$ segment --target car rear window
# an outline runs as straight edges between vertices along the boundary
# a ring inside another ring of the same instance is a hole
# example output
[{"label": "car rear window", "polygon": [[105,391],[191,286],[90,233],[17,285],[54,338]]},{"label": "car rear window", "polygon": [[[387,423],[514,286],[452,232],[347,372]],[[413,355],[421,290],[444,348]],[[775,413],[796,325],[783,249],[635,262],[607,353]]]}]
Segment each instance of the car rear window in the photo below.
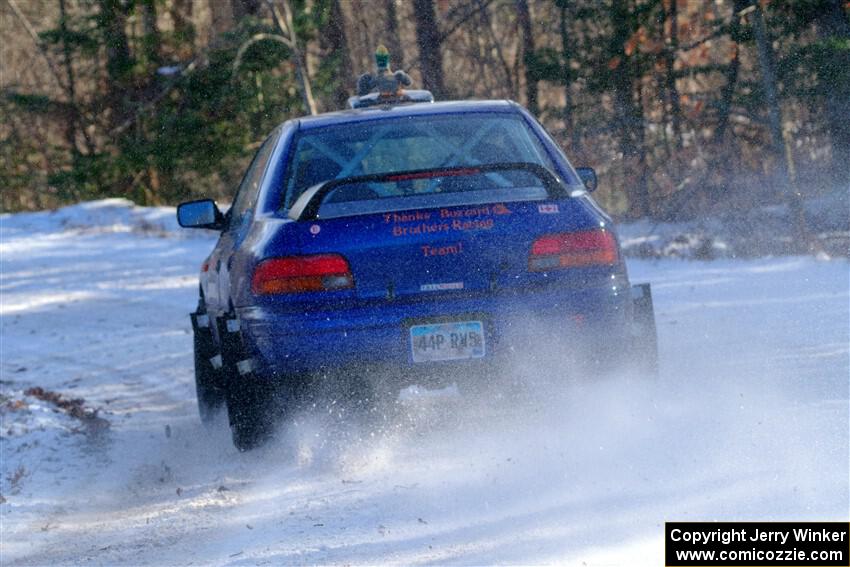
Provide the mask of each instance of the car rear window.
[{"label": "car rear window", "polygon": [[[283,207],[288,209],[306,189],[324,181],[368,175],[429,169],[520,162],[533,163],[554,171],[554,166],[536,136],[520,116],[481,113],[404,117],[325,127],[300,133],[296,140],[285,177]],[[488,183],[461,184],[449,191],[445,183],[440,184],[431,179],[420,179],[370,185],[359,192],[350,188],[328,199],[333,202],[372,200],[455,192],[466,189],[479,193],[489,188],[503,195],[515,187],[517,198],[528,195],[528,174],[488,173]]]}]

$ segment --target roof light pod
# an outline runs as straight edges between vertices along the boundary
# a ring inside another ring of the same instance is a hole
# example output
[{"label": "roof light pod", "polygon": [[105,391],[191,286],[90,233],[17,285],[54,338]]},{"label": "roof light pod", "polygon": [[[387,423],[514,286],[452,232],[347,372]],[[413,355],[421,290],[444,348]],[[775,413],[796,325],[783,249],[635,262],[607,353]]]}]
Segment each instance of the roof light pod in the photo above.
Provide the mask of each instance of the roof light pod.
[{"label": "roof light pod", "polygon": [[353,96],[348,99],[348,104],[351,109],[363,108],[373,106],[413,103],[434,103],[434,98],[431,92],[426,90],[402,90],[397,93],[371,93],[360,96]]}]

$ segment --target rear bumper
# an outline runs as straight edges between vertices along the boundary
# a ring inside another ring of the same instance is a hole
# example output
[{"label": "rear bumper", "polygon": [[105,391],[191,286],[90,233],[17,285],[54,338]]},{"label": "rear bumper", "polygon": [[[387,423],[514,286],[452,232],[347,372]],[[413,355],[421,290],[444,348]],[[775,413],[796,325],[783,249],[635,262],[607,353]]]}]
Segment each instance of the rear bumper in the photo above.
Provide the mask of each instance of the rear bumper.
[{"label": "rear bumper", "polygon": [[[607,287],[588,289],[550,289],[478,296],[449,294],[429,297],[427,301],[383,302],[379,304],[341,305],[332,310],[309,311],[304,313],[279,312],[270,307],[250,307],[237,310],[244,341],[262,374],[285,375],[335,371],[352,367],[392,368],[396,374],[426,375],[446,373],[447,369],[461,371],[463,367],[485,369],[525,357],[550,356],[554,362],[578,357],[603,363],[621,358],[629,339],[628,332],[632,314],[628,289],[618,292]],[[456,321],[481,320],[484,324],[486,352],[483,359],[418,363],[412,361],[409,326],[436,319]]]}]

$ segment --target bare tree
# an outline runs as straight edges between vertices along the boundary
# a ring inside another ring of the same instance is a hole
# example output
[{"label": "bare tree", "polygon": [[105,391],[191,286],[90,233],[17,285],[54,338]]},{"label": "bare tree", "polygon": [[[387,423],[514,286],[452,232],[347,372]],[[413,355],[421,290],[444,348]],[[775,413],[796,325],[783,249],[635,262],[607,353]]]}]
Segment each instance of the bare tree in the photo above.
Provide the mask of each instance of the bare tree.
[{"label": "bare tree", "polygon": [[271,36],[267,34],[257,34],[241,46],[234,62],[234,70],[238,67],[245,50],[254,40],[271,39],[280,41],[290,48],[295,65],[297,83],[307,113],[313,115],[317,113],[317,109],[313,94],[309,75],[304,54],[295,31],[293,14],[289,0],[278,0],[284,9],[282,15],[274,0],[266,0],[271,11],[276,25],[281,33],[277,36]]},{"label": "bare tree", "polygon": [[213,37],[218,36],[232,29],[234,23],[233,4],[228,0],[209,0],[209,6],[212,23]]},{"label": "bare tree", "polygon": [[130,99],[132,95],[132,84],[130,76],[132,71],[133,63],[126,29],[129,7],[118,0],[99,0],[98,24],[104,31],[106,50],[106,69],[109,80],[107,98],[107,106],[110,110],[112,126],[119,125],[130,110]]},{"label": "bare tree", "polygon": [[648,216],[651,211],[646,165],[646,148],[643,142],[644,134],[643,113],[640,101],[640,83],[637,76],[636,52],[627,53],[625,49],[626,44],[635,32],[633,13],[629,0],[613,0],[611,15],[613,27],[609,49],[613,57],[611,62],[616,126],[618,131],[621,153],[626,164],[637,162],[637,167],[630,170],[634,173],[628,176],[629,215],[634,218]]},{"label": "bare tree", "polygon": [[734,43],[732,56],[724,74],[725,82],[721,92],[721,98],[718,105],[718,123],[714,135],[716,144],[722,144],[724,140],[729,121],[732,103],[740,69],[741,31],[741,23],[742,13],[747,7],[749,0],[735,0],[733,9],[732,18],[729,24],[729,36]]},{"label": "bare tree", "polygon": [[142,15],[142,21],[144,33],[142,40],[144,55],[148,62],[154,65],[159,65],[161,61],[160,46],[161,48],[161,39],[157,23],[157,13],[156,0],[142,0],[140,4]]},{"label": "bare tree", "polygon": [[[826,123],[831,137],[833,149],[832,169],[834,181],[842,185],[850,182],[850,73],[848,69],[847,50],[833,47],[828,53],[820,80],[825,99]],[[819,38],[825,43],[850,41],[850,22],[847,10],[842,5],[847,3],[840,0],[826,0],[823,9],[818,12],[817,26]]]},{"label": "bare tree", "polygon": [[353,89],[354,74],[352,68],[349,46],[346,31],[344,14],[339,0],[324,0],[317,4],[317,8],[323,12],[323,27],[320,34],[319,42],[325,53],[335,60],[336,71],[333,89],[333,96],[336,108],[345,108],[348,99]]},{"label": "bare tree", "polygon": [[385,42],[391,54],[393,68],[404,69],[405,61],[405,55],[402,43],[400,39],[399,23],[398,20],[396,0],[384,0],[384,5],[386,17],[386,33]]},{"label": "bare tree", "polygon": [[666,91],[672,124],[673,134],[677,148],[682,148],[681,125],[681,107],[680,96],[676,82],[675,67],[676,55],[679,47],[678,34],[678,0],[669,0],[669,7],[666,14],[669,24],[669,34],[666,39],[666,47],[664,51],[665,72],[665,79]]},{"label": "bare tree", "polygon": [[256,16],[259,14],[261,5],[261,0],[231,0],[231,10],[234,21],[237,22],[247,17]]},{"label": "bare tree", "polygon": [[525,73],[526,103],[527,107],[531,113],[535,115],[539,114],[538,99],[538,88],[535,65],[534,67],[535,50],[532,23],[532,18],[527,0],[515,0],[515,4],[518,22],[521,33],[522,49]]},{"label": "bare tree", "polygon": [[430,90],[436,98],[443,98],[446,93],[444,85],[442,63],[441,40],[436,18],[434,0],[413,0],[414,16],[416,28],[417,44],[419,49],[420,67],[424,88]]},{"label": "bare tree", "polygon": [[785,184],[787,202],[792,215],[797,243],[803,245],[808,245],[809,241],[801,195],[797,186],[795,176],[795,168],[790,146],[783,135],[782,114],[775,68],[773,51],[764,20],[763,13],[758,1],[754,1],[752,13],[753,32],[755,39],[762,87],[766,99],[768,114],[768,122],[772,143],[772,148],[780,168],[780,175]]},{"label": "bare tree", "polygon": [[169,14],[173,23],[175,33],[178,39],[185,39],[191,37],[193,34],[192,17],[193,13],[193,4],[191,0],[172,0],[169,9]]},{"label": "bare tree", "polygon": [[563,69],[563,79],[565,101],[563,113],[564,128],[569,132],[573,151],[579,152],[580,148],[580,136],[574,118],[574,99],[572,90],[573,84],[573,75],[571,67],[571,62],[573,54],[572,39],[570,35],[570,20],[568,0],[560,0],[558,4],[559,14],[559,28],[561,44],[561,54]]}]

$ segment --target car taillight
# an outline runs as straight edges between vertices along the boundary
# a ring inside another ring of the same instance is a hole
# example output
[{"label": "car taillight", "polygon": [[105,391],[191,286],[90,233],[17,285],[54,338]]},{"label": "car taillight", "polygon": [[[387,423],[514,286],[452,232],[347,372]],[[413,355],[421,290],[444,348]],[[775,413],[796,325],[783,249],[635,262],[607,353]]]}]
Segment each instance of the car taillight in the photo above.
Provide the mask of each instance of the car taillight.
[{"label": "car taillight", "polygon": [[336,254],[322,254],[318,255],[275,258],[262,261],[255,269],[252,280],[252,292],[258,295],[330,291],[352,288],[354,284],[349,265],[346,259]]},{"label": "car taillight", "polygon": [[603,229],[545,235],[535,240],[532,245],[529,260],[529,270],[540,272],[575,267],[616,264],[618,258],[618,254],[616,241],[612,233]]}]

